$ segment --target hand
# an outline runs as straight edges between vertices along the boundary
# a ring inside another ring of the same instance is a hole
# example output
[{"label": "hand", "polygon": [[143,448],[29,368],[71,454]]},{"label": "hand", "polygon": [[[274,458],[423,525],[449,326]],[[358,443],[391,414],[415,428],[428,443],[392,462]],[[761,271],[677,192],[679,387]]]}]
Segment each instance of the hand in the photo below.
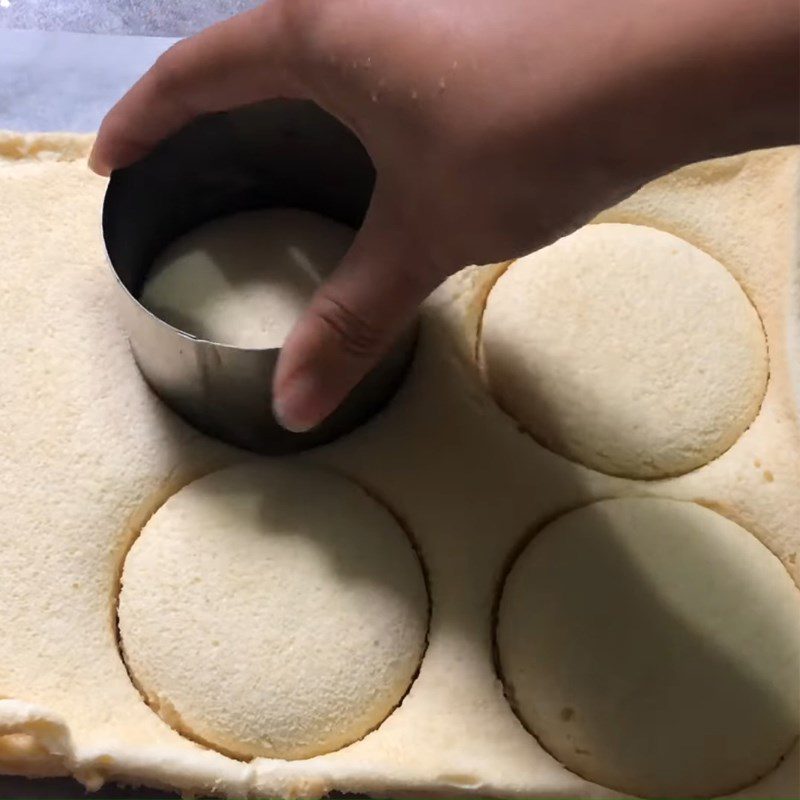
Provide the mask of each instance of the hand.
[{"label": "hand", "polygon": [[102,175],[136,160],[196,116],[278,96],[311,99],[346,123],[363,141],[377,169],[376,187],[365,222],[343,262],[316,294],[282,348],[273,386],[276,416],[291,430],[306,430],[324,419],[387,349],[423,299],[443,279],[463,265],[511,258],[548,244],[653,177],[681,163],[728,152],[796,140],[796,3],[790,0],[496,0],[271,0],[264,5],[213,27],[172,47],[109,113],[102,125],[89,163]]}]

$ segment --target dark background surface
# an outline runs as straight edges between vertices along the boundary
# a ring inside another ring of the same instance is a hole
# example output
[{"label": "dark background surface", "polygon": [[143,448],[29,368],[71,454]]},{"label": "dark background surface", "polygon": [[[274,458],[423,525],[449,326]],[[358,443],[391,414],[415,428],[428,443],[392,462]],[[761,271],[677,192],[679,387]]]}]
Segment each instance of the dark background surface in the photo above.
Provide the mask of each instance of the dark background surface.
[{"label": "dark background surface", "polygon": [[[76,798],[87,800],[87,792],[82,785],[70,779],[42,779],[32,780],[14,777],[0,777],[0,799],[5,800],[57,800]],[[112,785],[107,785],[95,793],[88,794],[88,800],[126,800],[130,799],[143,800],[156,800],[167,798],[177,800],[177,796],[153,790],[134,789]]]}]

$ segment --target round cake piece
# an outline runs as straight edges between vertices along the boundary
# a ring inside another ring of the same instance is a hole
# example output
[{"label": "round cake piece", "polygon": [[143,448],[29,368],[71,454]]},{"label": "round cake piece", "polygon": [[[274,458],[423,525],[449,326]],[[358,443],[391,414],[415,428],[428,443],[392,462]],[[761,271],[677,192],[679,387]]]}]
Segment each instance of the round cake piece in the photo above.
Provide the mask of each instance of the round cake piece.
[{"label": "round cake piece", "polygon": [[175,327],[202,339],[247,348],[279,348],[316,289],[344,256],[354,236],[352,229],[314,213],[296,209],[266,209],[240,213],[212,220],[177,239],[158,256],[145,283],[140,300],[154,314]]},{"label": "round cake piece", "polygon": [[800,723],[800,595],[780,561],[745,529],[703,506],[669,499],[629,499],[601,501],[561,516],[538,533],[512,566],[499,605],[497,640],[500,667],[510,701],[524,724],[563,765],[595,783],[638,796],[687,797],[719,795],[749,785],[772,770],[798,737]]},{"label": "round cake piece", "polygon": [[429,603],[421,566],[406,534],[390,513],[353,482],[333,472],[295,463],[250,463],[211,474],[178,491],[154,514],[129,552],[123,570],[119,609],[120,641],[130,673],[149,703],[166,721],[184,735],[241,759],[259,756],[294,759],[330,752],[365,736],[388,716],[407,692],[425,649]]},{"label": "round cake piece", "polygon": [[614,223],[590,225],[544,249],[512,264],[496,283],[488,297],[482,324],[481,353],[483,371],[499,404],[546,447],[570,459],[606,473],[635,478],[653,478],[681,474],[709,462],[730,447],[758,414],[769,371],[766,342],[758,314],[730,272],[712,257],[676,236],[644,226]]}]

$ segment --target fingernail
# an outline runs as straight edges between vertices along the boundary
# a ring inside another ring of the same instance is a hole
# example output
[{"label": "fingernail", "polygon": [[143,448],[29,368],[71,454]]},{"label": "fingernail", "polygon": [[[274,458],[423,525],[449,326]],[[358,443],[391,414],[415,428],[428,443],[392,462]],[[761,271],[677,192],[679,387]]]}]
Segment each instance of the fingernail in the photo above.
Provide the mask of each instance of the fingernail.
[{"label": "fingernail", "polygon": [[284,386],[273,396],[273,414],[280,425],[285,429],[294,433],[301,433],[309,431],[322,421],[323,417],[319,409],[319,389],[318,382],[310,375],[300,373],[285,382]]}]

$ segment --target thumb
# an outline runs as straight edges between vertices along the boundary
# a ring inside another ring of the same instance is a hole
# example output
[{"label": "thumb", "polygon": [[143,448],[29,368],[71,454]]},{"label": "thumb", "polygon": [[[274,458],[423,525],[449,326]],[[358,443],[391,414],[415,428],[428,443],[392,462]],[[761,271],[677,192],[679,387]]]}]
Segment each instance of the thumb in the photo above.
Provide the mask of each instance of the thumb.
[{"label": "thumb", "polygon": [[398,220],[377,197],[377,191],[363,226],[342,262],[314,296],[282,347],[273,382],[273,411],[281,425],[292,432],[303,432],[315,427],[337,408],[351,390],[379,360],[411,320],[418,306],[436,284],[435,272],[409,253],[411,249],[398,226]]}]

